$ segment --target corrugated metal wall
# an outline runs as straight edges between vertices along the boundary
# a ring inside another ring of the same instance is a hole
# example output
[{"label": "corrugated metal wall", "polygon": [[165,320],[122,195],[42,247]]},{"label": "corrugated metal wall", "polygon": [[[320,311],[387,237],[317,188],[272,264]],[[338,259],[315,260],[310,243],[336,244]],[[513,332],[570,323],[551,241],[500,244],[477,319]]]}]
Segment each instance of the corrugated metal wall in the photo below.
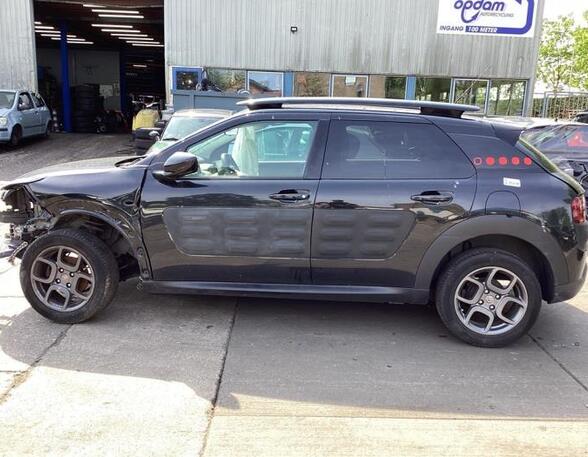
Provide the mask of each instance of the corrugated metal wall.
[{"label": "corrugated metal wall", "polygon": [[[536,25],[535,38],[517,38],[489,36],[440,35],[436,33],[438,0],[215,0],[165,0],[166,61],[168,65],[201,65],[222,67],[276,70],[300,70],[334,72],[431,75],[440,76],[533,78],[540,27]],[[539,1],[538,19],[542,17],[543,1]],[[299,27],[298,33],[292,34],[289,28],[294,25]]]},{"label": "corrugated metal wall", "polygon": [[1,0],[0,11],[0,88],[7,89],[23,89],[37,90],[36,58],[35,51],[33,0]]}]

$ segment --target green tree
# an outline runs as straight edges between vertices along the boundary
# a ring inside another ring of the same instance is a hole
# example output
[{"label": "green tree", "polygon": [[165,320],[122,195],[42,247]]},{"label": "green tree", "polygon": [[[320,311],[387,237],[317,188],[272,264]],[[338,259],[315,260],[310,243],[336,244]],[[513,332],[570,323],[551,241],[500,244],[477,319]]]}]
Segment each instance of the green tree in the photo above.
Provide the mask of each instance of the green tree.
[{"label": "green tree", "polygon": [[[571,82],[573,86],[587,90],[588,90],[588,27],[578,27],[573,31],[574,45],[574,57],[573,74]],[[585,20],[588,24],[588,11],[583,14]]]},{"label": "green tree", "polygon": [[548,87],[555,92],[562,90],[563,86],[567,86],[574,82],[575,77],[575,40],[576,28],[574,19],[569,16],[560,16],[554,20],[545,20],[543,23],[543,33],[539,49],[538,70],[538,78],[544,82]]}]

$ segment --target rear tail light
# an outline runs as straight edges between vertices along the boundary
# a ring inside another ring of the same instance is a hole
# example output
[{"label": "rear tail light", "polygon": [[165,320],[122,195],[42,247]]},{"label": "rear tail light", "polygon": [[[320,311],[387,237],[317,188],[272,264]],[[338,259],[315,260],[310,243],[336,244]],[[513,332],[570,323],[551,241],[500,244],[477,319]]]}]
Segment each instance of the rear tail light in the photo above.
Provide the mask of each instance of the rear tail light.
[{"label": "rear tail light", "polygon": [[572,218],[574,223],[579,224],[586,222],[586,210],[585,199],[584,195],[579,195],[574,197],[571,203]]}]

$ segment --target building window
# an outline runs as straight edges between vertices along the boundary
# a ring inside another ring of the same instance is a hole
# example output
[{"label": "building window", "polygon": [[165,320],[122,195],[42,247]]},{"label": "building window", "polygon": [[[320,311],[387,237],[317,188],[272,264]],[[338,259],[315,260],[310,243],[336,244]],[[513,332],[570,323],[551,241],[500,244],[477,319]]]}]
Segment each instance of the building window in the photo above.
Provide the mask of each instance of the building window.
[{"label": "building window", "polygon": [[332,80],[332,96],[339,97],[367,97],[368,81],[368,76],[350,75],[333,75]]},{"label": "building window", "polygon": [[283,92],[283,72],[274,72],[248,71],[248,89],[251,94],[263,94],[269,96],[282,96]]},{"label": "building window", "polygon": [[330,75],[325,73],[307,72],[297,72],[294,76],[294,96],[305,96],[309,97],[320,96],[329,96],[330,84]]},{"label": "building window", "polygon": [[406,94],[406,77],[398,76],[393,76],[371,75],[369,83],[369,97],[381,98],[404,99]]},{"label": "building window", "polygon": [[202,73],[202,67],[172,67],[172,90],[189,90],[191,91],[198,90],[198,87]]},{"label": "building window", "polygon": [[211,87],[216,90],[218,89],[222,92],[235,93],[241,90],[244,90],[246,86],[246,70],[238,70],[214,68],[206,68],[206,76]]},{"label": "building window", "polygon": [[451,79],[443,78],[430,78],[420,77],[416,79],[416,93],[415,95],[417,100],[426,101],[430,101],[449,102],[450,98],[451,83]]},{"label": "building window", "polygon": [[487,80],[478,80],[458,79],[454,81],[454,103],[468,104],[478,106],[483,111],[485,110],[489,81]]},{"label": "building window", "polygon": [[514,80],[492,80],[488,105],[488,114],[497,115],[523,115],[524,103],[526,88],[526,81]]}]

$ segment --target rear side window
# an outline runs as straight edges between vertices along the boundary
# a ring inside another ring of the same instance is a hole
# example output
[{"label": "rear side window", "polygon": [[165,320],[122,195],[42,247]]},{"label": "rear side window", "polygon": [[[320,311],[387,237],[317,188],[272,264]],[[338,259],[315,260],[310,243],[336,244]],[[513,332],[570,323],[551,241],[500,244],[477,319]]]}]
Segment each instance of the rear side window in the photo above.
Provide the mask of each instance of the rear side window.
[{"label": "rear side window", "polygon": [[332,121],[330,129],[322,177],[326,179],[392,179],[415,178],[433,179],[438,178],[464,178],[474,175],[473,166],[455,143],[434,125],[385,121]]},{"label": "rear side window", "polygon": [[42,96],[40,96],[36,94],[32,94],[33,97],[35,101],[35,103],[37,107],[41,107],[45,106],[45,103],[41,97]]}]

